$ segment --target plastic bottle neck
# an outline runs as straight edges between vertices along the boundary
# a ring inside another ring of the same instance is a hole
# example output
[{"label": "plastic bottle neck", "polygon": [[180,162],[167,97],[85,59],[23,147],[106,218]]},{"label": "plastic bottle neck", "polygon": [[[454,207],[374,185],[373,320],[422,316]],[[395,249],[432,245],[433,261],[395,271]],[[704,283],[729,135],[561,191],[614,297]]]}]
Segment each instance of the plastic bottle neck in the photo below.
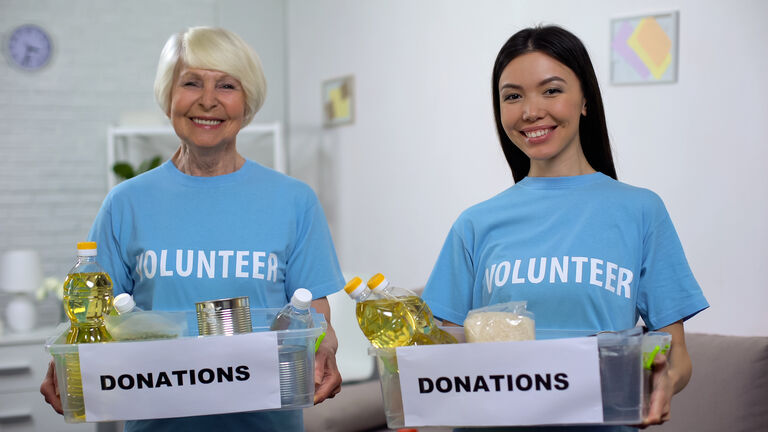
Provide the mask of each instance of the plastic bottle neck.
[{"label": "plastic bottle neck", "polygon": [[95,263],[96,261],[96,256],[94,255],[78,255],[78,262],[83,263]]},{"label": "plastic bottle neck", "polygon": [[353,299],[357,302],[361,302],[367,300],[370,296],[374,292],[366,287],[354,296]]},{"label": "plastic bottle neck", "polygon": [[291,304],[291,308],[298,314],[309,314],[309,308],[304,308],[296,307],[295,305]]}]

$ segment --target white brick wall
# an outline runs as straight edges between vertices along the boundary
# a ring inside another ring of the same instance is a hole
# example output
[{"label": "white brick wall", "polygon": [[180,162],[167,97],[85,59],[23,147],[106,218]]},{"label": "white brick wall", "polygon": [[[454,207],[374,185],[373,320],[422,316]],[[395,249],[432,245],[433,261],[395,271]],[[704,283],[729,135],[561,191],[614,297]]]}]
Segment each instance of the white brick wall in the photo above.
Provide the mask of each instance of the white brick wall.
[{"label": "white brick wall", "polygon": [[0,39],[5,40],[16,26],[32,23],[42,26],[51,34],[55,48],[52,64],[33,74],[12,68],[5,58],[0,59],[0,236],[0,252],[18,248],[33,248],[41,254],[45,275],[63,277],[74,259],[75,243],[84,239],[106,193],[106,130],[128,112],[160,112],[153,99],[152,86],[159,52],[168,35],[189,26],[214,25],[226,27],[240,34],[260,54],[269,86],[268,100],[255,121],[284,121],[284,6],[280,0],[187,0],[181,1],[159,0],[108,1],[90,0],[0,0]]}]

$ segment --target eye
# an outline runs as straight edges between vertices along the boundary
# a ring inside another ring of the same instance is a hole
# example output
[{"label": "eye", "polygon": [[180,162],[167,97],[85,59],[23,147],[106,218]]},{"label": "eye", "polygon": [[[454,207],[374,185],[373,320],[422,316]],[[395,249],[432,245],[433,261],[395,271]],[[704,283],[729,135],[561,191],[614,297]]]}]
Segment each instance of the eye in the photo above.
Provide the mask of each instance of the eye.
[{"label": "eye", "polygon": [[503,101],[508,101],[512,102],[518,100],[522,97],[520,94],[516,93],[510,93],[502,96]]},{"label": "eye", "polygon": [[195,87],[199,84],[197,82],[193,81],[186,81],[182,83],[183,88],[184,87]]},{"label": "eye", "polygon": [[544,94],[549,96],[561,93],[563,92],[562,89],[558,88],[550,88],[546,90],[545,90]]}]

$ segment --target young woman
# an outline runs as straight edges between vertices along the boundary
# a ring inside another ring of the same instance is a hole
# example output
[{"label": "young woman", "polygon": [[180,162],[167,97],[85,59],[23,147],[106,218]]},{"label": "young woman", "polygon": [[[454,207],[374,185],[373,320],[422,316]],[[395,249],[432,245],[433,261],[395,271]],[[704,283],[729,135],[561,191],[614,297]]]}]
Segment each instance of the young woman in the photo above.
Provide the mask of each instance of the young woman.
[{"label": "young woman", "polygon": [[498,54],[493,72],[492,87],[495,118],[501,144],[516,184],[496,196],[464,211],[453,225],[423,294],[435,315],[450,323],[462,324],[469,310],[497,303],[524,299],[535,316],[538,329],[617,330],[634,327],[641,316],[649,328],[672,334],[672,347],[669,358],[659,358],[654,366],[654,385],[650,411],[643,425],[660,424],[670,417],[670,398],[685,386],[691,375],[691,362],[685,346],[683,321],[709,306],[686,261],[678,236],[661,199],[651,191],[617,182],[597,79],[585,47],[577,37],[562,28],[549,26],[524,29],[511,37]]}]

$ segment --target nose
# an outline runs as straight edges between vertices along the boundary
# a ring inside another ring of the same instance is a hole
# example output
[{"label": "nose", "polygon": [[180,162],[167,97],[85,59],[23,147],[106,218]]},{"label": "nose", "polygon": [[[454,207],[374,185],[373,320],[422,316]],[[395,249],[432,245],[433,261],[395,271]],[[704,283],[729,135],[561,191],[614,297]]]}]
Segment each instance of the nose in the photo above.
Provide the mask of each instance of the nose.
[{"label": "nose", "polygon": [[543,110],[535,102],[530,100],[525,101],[523,108],[522,119],[530,122],[535,121],[543,117]]},{"label": "nose", "polygon": [[214,87],[210,86],[205,86],[199,99],[199,104],[206,110],[210,110],[217,106],[218,102]]}]

